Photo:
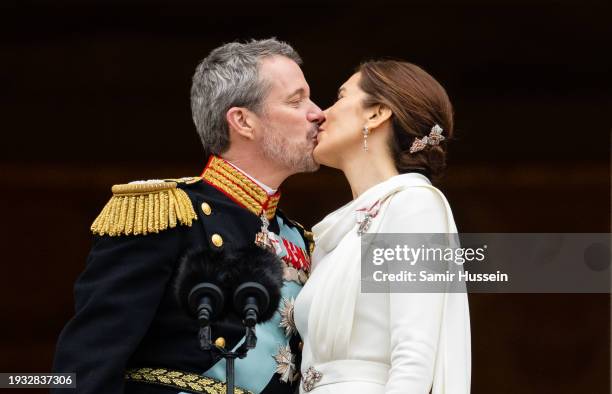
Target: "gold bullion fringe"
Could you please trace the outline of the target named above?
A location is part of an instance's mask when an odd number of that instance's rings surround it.
[[[227,385],[219,380],[204,376],[198,374],[160,368],[139,368],[126,371],[125,375],[125,379],[129,381],[146,383],[160,385],[194,393],[211,394],[225,394]],[[235,386],[235,393],[240,394],[251,394],[253,393]]]
[[[125,235],[145,235],[151,233],[156,233],[174,227],[178,224],[190,226],[197,217],[192,203],[185,191],[176,188],[176,182],[167,182],[151,185],[137,184],[117,185],[113,186],[114,195],[106,205],[90,227],[93,234],[114,236]]]

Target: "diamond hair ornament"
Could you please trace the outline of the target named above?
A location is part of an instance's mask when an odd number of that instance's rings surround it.
[[[441,141],[445,140],[445,138],[442,134],[443,129],[436,123],[432,128],[428,136],[424,136],[424,137],[420,139],[416,138],[410,148],[410,153],[412,154],[420,151],[424,149],[428,145],[432,146],[439,145]]]

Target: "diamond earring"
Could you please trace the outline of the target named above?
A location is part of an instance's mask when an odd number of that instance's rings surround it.
[[[367,126],[364,126],[363,129],[363,150],[367,152],[368,151],[367,138],[369,134],[369,130]]]

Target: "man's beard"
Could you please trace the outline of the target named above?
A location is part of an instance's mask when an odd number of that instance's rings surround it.
[[[314,124],[312,129],[304,140],[300,141],[290,141],[283,133],[272,127],[267,128],[263,134],[262,145],[262,150],[263,154],[267,159],[272,160],[280,164],[296,173],[305,172],[312,172],[318,170],[319,164],[315,162],[313,155],[314,144],[314,139],[317,133],[317,126]]]

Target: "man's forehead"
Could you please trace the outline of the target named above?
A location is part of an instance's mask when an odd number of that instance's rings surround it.
[[[274,89],[281,90],[283,94],[309,94],[309,88],[302,71],[298,64],[290,59],[282,56],[274,56],[262,59],[260,71],[260,76],[268,81]]]

